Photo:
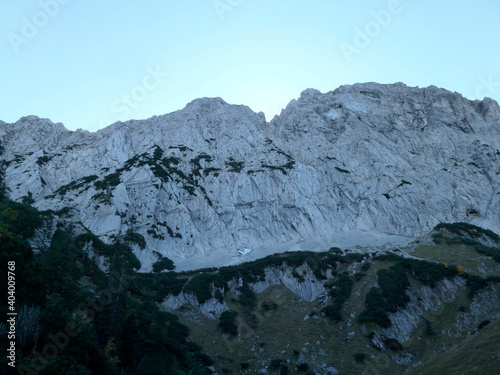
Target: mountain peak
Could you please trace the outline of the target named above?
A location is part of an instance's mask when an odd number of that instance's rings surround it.
[[[96,133],[68,132],[62,125],[34,116],[24,117],[13,126],[0,126],[0,141],[5,151],[0,158],[7,166],[4,180],[11,198],[19,200],[28,195],[33,197],[35,206],[43,210],[71,209],[71,220],[79,222],[106,241],[131,229],[145,238],[145,249],[136,249],[146,271],[158,252],[175,260],[196,257],[219,263],[231,262],[238,249],[267,249],[286,243],[331,237],[350,230],[395,234],[414,237],[425,233],[440,222],[472,222],[489,229],[500,226],[500,174],[500,112],[496,103],[490,100],[470,102],[457,94],[434,87],[422,89],[399,84],[364,83],[344,86],[326,93],[308,88],[270,123],[246,106],[229,104],[220,98],[202,98],[193,101],[180,111],[148,119],[116,124]]]
[[[323,95],[319,90],[311,88],[310,88],[303,90],[301,93],[301,98],[305,98],[310,97],[315,98],[321,95]]]
[[[188,103],[185,108],[199,108],[203,110],[209,110],[211,109],[229,106],[231,105],[219,97],[203,97],[205,98],[201,98],[195,99]]]
[[[16,122],[13,125],[25,127],[32,127],[34,126],[40,128],[44,128],[51,129],[51,128],[63,130],[67,130],[63,123],[60,122],[56,123],[52,122],[49,118],[42,118],[38,116],[34,115],[28,115],[22,117]]]

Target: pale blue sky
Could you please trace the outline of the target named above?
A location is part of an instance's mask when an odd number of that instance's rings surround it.
[[[310,0],[192,0],[94,1],[73,0],[5,1],[0,2],[0,120],[14,122],[23,116],[33,114],[63,123],[69,129],[81,128],[93,131],[120,120],[147,118],[180,109],[193,99],[201,97],[221,97],[229,103],[249,105],[255,112],[264,111],[269,120],[304,89],[312,87],[326,93],[343,84],[372,81],[383,83],[403,82],[411,86],[434,85],[458,92],[469,98],[488,96],[500,102],[500,2],[496,0],[431,1],[427,0],[356,1]],[[360,37],[359,30],[369,35]]]

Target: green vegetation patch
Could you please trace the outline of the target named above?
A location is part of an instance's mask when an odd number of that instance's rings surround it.
[[[455,234],[459,236],[473,238],[479,238],[483,236],[489,238],[498,243],[500,243],[500,236],[492,231],[470,224],[462,222],[455,223],[441,223],[434,227],[434,230],[439,231],[443,231]]]
[[[201,273],[191,278],[184,288],[184,293],[190,293],[195,295],[199,303],[202,304],[213,297],[212,292],[212,285],[217,289],[227,289],[227,285],[224,280],[219,274],[209,273]]]
[[[172,260],[166,257],[161,257],[163,258],[154,263],[152,267],[153,271],[153,272],[157,273],[161,272],[165,270],[172,270],[176,267],[175,266]]]
[[[237,336],[238,332],[238,328],[236,320],[238,313],[235,311],[228,310],[230,311],[224,311],[221,315],[218,324],[218,326],[223,334],[226,334],[232,336]],[[241,368],[248,368],[248,362],[246,365],[242,364]]]
[[[42,165],[49,162],[53,157],[54,156],[50,157],[48,155],[44,155],[42,156],[37,158],[37,159],[36,163],[41,166]]]
[[[239,301],[244,307],[250,310],[251,310],[255,307],[257,302],[257,298],[254,292],[249,286],[248,284],[244,284],[243,286],[237,289],[240,292]]]
[[[31,206],[13,202],[0,193],[0,263],[15,262],[16,288],[16,305],[19,309],[19,314],[28,320],[19,319],[16,329],[19,337],[24,337],[16,341],[16,356],[20,370],[26,373],[63,374],[190,374],[209,374],[213,361],[196,345],[188,341],[189,329],[180,323],[177,316],[161,311],[157,303],[162,301],[170,293],[179,294],[184,281],[177,279],[176,273],[140,274],[135,271],[140,265],[127,243],[119,242],[107,245],[90,233],[74,236],[74,227],[60,221],[48,247],[35,253],[28,243],[37,230],[44,230],[44,221],[54,219],[50,211],[41,213]],[[47,354],[54,345],[54,334],[67,331],[70,326],[78,335],[71,339],[71,345],[65,350],[61,350],[55,359],[41,361],[33,348]],[[108,271],[103,273],[86,251],[90,241],[95,253],[106,256],[108,263]],[[7,281],[7,267],[0,267],[1,278]],[[6,316],[8,304],[0,304],[0,312]],[[7,288],[3,288],[1,299],[7,301]]]
[[[443,263],[436,263],[423,260],[402,257],[392,253],[384,254],[377,257],[378,260],[384,260],[397,262],[401,266],[410,274],[419,281],[425,285],[428,285],[434,288],[435,284],[445,278],[452,278],[457,276],[457,268],[451,265],[447,266]]]
[[[220,174],[218,173],[222,170],[220,168],[210,167],[203,170],[203,175],[206,176],[210,176],[208,175],[212,174],[216,177]]]
[[[170,272],[148,273],[141,273],[137,275],[136,282],[136,287],[133,292],[138,295],[147,295],[154,299],[154,301],[160,303],[166,299],[170,294],[175,296],[180,294],[187,280],[178,278],[177,273],[172,271]]]
[[[121,181],[121,174],[118,172],[116,172],[105,176],[103,180],[96,181],[94,182],[94,186],[98,189],[103,190],[107,189],[109,187],[113,187],[119,185]]]
[[[397,263],[388,269],[382,269],[377,272],[377,277],[381,292],[386,303],[386,311],[392,312],[396,312],[398,308],[404,307],[410,300],[406,293],[409,286],[409,281],[401,264]]]
[[[333,303],[326,306],[323,310],[323,312],[326,316],[335,321],[339,321],[342,320],[341,312],[342,306],[351,294],[353,285],[353,281],[345,271],[339,278],[332,286],[331,291],[330,289],[329,294],[333,299]]]
[[[193,176],[199,177],[201,178],[202,176],[200,172],[203,169],[200,163],[200,160],[204,159],[209,161],[213,160],[208,155],[204,154],[200,154],[195,158],[190,160],[190,164],[192,164],[192,167],[191,172]],[[206,156],[207,158],[204,157]]]
[[[388,315],[389,312],[395,313],[400,308],[404,307],[410,300],[406,293],[406,291],[409,286],[409,282],[404,269],[401,263],[396,263],[388,269],[382,269],[377,272],[377,277],[380,288],[371,288],[365,299],[365,310],[359,315],[358,319],[360,323],[373,322],[381,326],[386,328],[391,325]]]
[[[128,230],[126,235],[125,236],[124,240],[127,241],[135,243],[142,249],[145,249],[146,245],[146,241],[143,235],[140,234],[132,231],[130,230]]]
[[[184,152],[182,153],[186,152],[187,150],[194,151],[188,147],[183,145],[178,145],[180,146],[170,146],[169,149],[177,149],[182,152]]]
[[[473,239],[460,236],[445,236],[442,232],[432,234],[433,241],[437,246],[444,243],[447,245],[464,245],[471,246],[476,252],[486,256],[492,257],[495,261],[500,263],[500,248],[487,246]],[[474,238],[478,238],[477,234]],[[493,238],[489,234],[488,237]],[[491,232],[495,235],[495,233]]]
[[[295,161],[290,161],[285,164],[278,166],[270,165],[265,163],[261,163],[261,167],[264,168],[266,168],[272,170],[278,170],[282,172],[282,173],[286,175],[287,174],[287,170],[292,170],[295,163]]]
[[[245,163],[243,162],[239,162],[235,161],[231,156],[228,161],[225,164],[228,169],[229,172],[239,173],[240,172],[243,170]]]
[[[261,162],[261,168],[263,168],[273,170],[278,170],[282,172],[282,173],[286,175],[287,174],[287,170],[291,170],[294,168],[295,162],[291,155],[290,155],[286,153],[280,149],[273,146],[272,151],[284,156],[287,160],[287,162],[281,165],[272,165],[267,163]],[[256,171],[263,171],[263,169]]]
[[[409,258],[404,258],[391,253],[378,256],[377,259],[383,261],[392,261],[395,263],[388,269],[382,269],[377,272],[378,283],[380,288],[372,287],[365,298],[365,309],[358,317],[358,321],[361,323],[373,322],[385,328],[389,327],[391,324],[387,313],[395,312],[400,308],[404,307],[409,301],[406,291],[409,286],[408,273],[423,284],[433,287],[440,281],[445,278],[451,278],[457,276],[457,269],[451,266],[447,266],[442,263],[437,263]]]
[[[364,363],[364,362],[367,357],[365,353],[363,353],[359,352],[359,353],[354,354],[353,359],[358,363]]]
[[[468,274],[466,277],[466,284],[469,289],[468,297],[473,298],[478,292],[487,287],[492,283],[500,283],[500,276],[489,276],[485,278],[476,275],[472,275]]]
[[[147,230],[147,234],[151,235],[154,239],[158,239],[163,240],[166,238],[161,234],[160,234],[157,232],[158,228],[157,226],[153,224],[151,228]]]
[[[295,268],[307,264],[314,274],[320,280],[326,280],[325,271],[328,269],[336,269],[340,265],[362,260],[366,255],[354,253],[342,256],[335,252],[334,247],[330,251],[323,253],[312,252],[308,251],[290,252],[275,254],[250,262],[236,266],[221,267],[219,273],[223,279],[227,282],[234,279],[242,278],[244,282],[248,282],[252,283],[265,279],[265,268],[279,268],[285,265]],[[296,272],[299,279],[303,277]]]
[[[358,320],[360,324],[372,322],[377,324],[382,327],[386,328],[390,327],[391,323],[386,310],[386,304],[382,295],[379,288],[372,287],[365,297],[365,308],[358,317]]]
[[[86,176],[72,182],[61,187],[55,191],[55,194],[58,194],[62,196],[66,194],[69,191],[75,190],[79,190],[84,187],[86,191],[89,187],[90,189],[89,183],[98,179],[98,176],[94,175],[90,175],[92,176]]]

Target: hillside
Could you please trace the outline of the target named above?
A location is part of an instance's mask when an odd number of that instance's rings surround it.
[[[500,349],[498,330],[500,279],[498,271],[499,263],[483,252],[486,248],[497,258],[500,254],[500,248],[483,246],[480,242],[437,229],[433,234],[434,242],[390,252],[343,251],[334,248],[322,253],[300,252],[276,255],[245,265],[182,275],[187,284],[177,296],[172,295],[163,302],[163,306],[179,315],[182,322],[191,328],[190,338],[203,347],[216,363],[216,368],[224,374],[366,374],[457,374],[468,373],[497,374]],[[461,264],[453,263],[458,251],[475,253],[474,262],[461,258]],[[457,223],[449,226],[450,230],[463,227],[475,230],[479,228]],[[439,254],[431,259],[421,258],[421,252]],[[218,289],[225,292],[217,298]],[[207,294],[211,284],[214,289]]]
[[[500,313],[499,237],[496,233],[463,223],[442,224],[416,245],[385,251],[368,248],[345,250],[334,247],[321,252],[286,252],[239,265],[188,272],[175,272],[173,263],[167,257],[156,263],[153,273],[137,273],[140,264],[131,249],[134,239],[127,236],[107,246],[79,224],[68,224],[52,211],[39,212],[28,204],[15,203],[0,194],[0,263],[15,264],[16,288],[14,309],[18,313],[16,329],[16,373],[31,374],[203,374],[404,374],[477,373],[493,375],[498,367],[498,318]],[[0,323],[0,345],[7,348],[7,323]],[[12,373],[5,356],[0,363],[3,372]],[[1,267],[1,276],[7,280],[7,268]],[[457,254],[469,254],[456,264]],[[8,293],[4,288],[1,299],[7,301]],[[5,315],[10,304],[3,304],[2,311]]]

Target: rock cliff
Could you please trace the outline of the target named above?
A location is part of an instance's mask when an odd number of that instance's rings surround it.
[[[416,236],[423,234],[440,222],[469,222],[495,230],[500,226],[500,108],[494,100],[470,101],[458,94],[434,87],[412,88],[400,83],[391,85],[368,83],[342,87],[324,94],[310,88],[305,91],[270,122],[246,106],[231,105],[218,98],[195,100],[179,111],[145,120],[120,122],[94,133],[82,130],[68,131],[62,124],[32,116],[24,117],[12,124],[0,123],[0,158],[4,183],[11,199],[31,199],[39,210],[61,210],[68,220],[81,223],[105,241],[128,234],[146,272],[157,259],[157,253],[176,259],[211,253],[215,250],[226,249],[229,255],[242,248],[270,248],[284,242],[330,236],[335,233],[357,230]]]

